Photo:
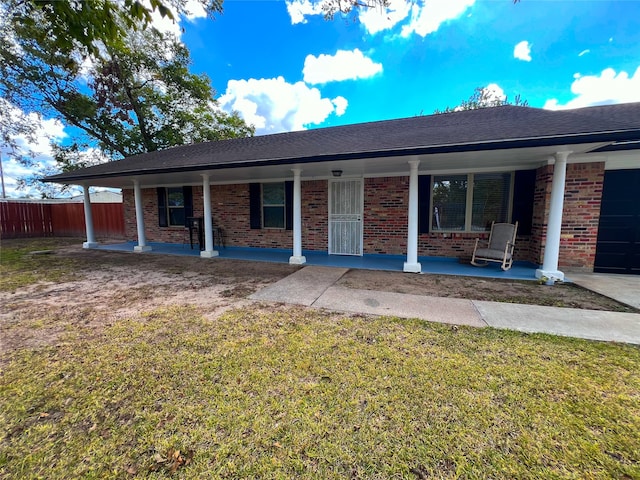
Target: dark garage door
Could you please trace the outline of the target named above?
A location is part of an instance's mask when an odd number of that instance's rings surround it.
[[[640,169],[636,170],[611,170],[605,172],[603,192],[594,272],[629,274],[640,274]]]

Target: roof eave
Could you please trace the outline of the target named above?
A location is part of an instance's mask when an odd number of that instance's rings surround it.
[[[239,161],[231,163],[214,163],[173,167],[124,170],[109,173],[80,175],[59,174],[42,178],[43,182],[73,184],[78,183],[82,184],[98,179],[105,179],[119,177],[133,177],[152,173],[159,174],[252,167],[261,166],[314,163],[383,157],[453,153],[476,151],[498,150],[587,143],[616,142],[632,140],[636,140],[640,134],[640,130],[635,129],[630,130],[537,137],[499,140],[430,146],[424,146],[332,154],[306,157],[287,157]]]

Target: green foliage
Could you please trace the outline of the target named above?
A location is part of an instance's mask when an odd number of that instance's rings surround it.
[[[217,106],[209,77],[190,72],[191,61],[188,49],[174,36],[147,27],[153,9],[171,16],[168,6],[178,13],[183,11],[185,2],[174,0],[167,4],[153,0],[150,9],[133,0],[120,3],[110,0],[91,2],[38,2],[13,0],[1,5],[3,18],[0,22],[0,97],[26,112],[39,112],[42,116],[58,118],[67,126],[76,127],[79,133],[74,145],[89,145],[99,149],[111,159],[167,148],[171,146],[252,135],[254,130],[237,115],[223,112]],[[58,149],[59,168],[72,168],[78,152]],[[206,3],[210,11],[220,11],[221,3],[216,0]]]
[[[163,17],[176,20],[176,15],[184,13],[185,2],[178,0],[150,0],[147,4],[137,0],[125,0],[119,3],[112,0],[71,1],[49,0],[11,0],[6,2],[16,22],[34,27],[41,18],[48,24],[49,35],[53,38],[58,49],[64,52],[72,52],[80,45],[88,55],[101,56],[100,44],[120,44],[125,42],[131,30],[145,30],[151,26],[153,11],[157,12]],[[198,0],[210,16],[222,11],[222,0]]]

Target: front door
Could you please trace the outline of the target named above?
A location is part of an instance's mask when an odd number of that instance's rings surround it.
[[[346,179],[344,180],[330,180],[329,185],[329,254],[344,255],[362,255],[363,231],[363,184],[362,179]]]

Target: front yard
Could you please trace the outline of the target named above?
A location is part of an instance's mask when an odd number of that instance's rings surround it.
[[[419,321],[344,315],[287,306],[251,304],[245,295],[292,272],[296,267],[238,262],[218,270],[214,261],[81,251],[74,246],[52,255],[27,255],[28,250],[57,248],[58,243],[21,244],[2,244],[0,310],[0,477],[5,478],[402,478],[640,478],[640,351],[637,347],[496,330],[446,326]],[[38,277],[52,283],[32,283]]]

